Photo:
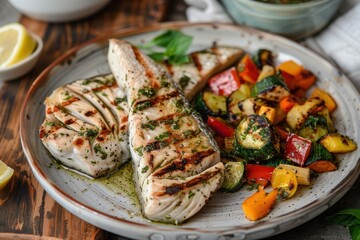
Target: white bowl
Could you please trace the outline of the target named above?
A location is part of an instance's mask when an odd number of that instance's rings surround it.
[[[342,2],[341,0],[314,0],[309,2],[294,4],[276,4],[266,3],[250,0],[222,0],[222,2],[229,13],[236,22],[264,30],[296,39],[300,39],[312,35],[325,27],[334,15]]]
[[[104,7],[110,0],[9,0],[10,3],[18,10],[24,14],[35,19],[51,22],[61,22],[75,20],[88,16]]]
[[[0,82],[5,81],[12,80],[24,75],[28,72],[34,67],[37,62],[41,52],[43,48],[43,42],[41,38],[35,34],[31,32],[28,33],[32,36],[31,37],[37,42],[36,48],[32,54],[19,62],[9,67],[4,68],[0,68]]]

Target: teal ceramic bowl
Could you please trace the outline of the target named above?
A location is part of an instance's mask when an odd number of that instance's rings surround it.
[[[309,2],[296,4],[277,4],[265,3],[252,0],[222,0],[223,3],[226,9],[231,16],[237,23],[242,24],[289,37],[295,39],[300,39],[312,35],[325,27],[332,18],[340,6],[341,0],[314,0]]]

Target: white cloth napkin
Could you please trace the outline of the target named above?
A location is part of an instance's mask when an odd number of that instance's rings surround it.
[[[337,64],[346,75],[351,79],[358,91],[360,91],[360,4],[359,4],[342,16],[340,17],[325,30],[318,35],[305,41],[311,47],[315,42],[328,59],[329,59],[337,63]]]
[[[189,22],[232,22],[231,18],[229,17],[217,0],[185,0],[185,1],[189,6],[186,11],[186,14]]]
[[[316,36],[309,38],[304,41],[304,44],[316,51],[333,62],[351,79],[359,92],[360,90],[360,0],[344,0],[338,15],[339,17],[328,27]],[[233,22],[227,14],[217,0],[184,0],[189,6],[186,12],[188,21],[193,22],[207,22],[211,21],[228,22]]]

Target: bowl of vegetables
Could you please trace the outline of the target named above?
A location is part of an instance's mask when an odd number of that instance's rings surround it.
[[[341,0],[221,0],[230,15],[237,23],[250,26],[289,37],[295,39],[300,39],[312,35],[325,27],[335,14],[340,5]]]

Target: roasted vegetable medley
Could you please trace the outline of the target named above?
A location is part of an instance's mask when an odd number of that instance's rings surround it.
[[[336,103],[330,94],[323,90],[314,86],[316,80],[316,76],[297,62],[290,60],[276,65],[274,53],[266,49],[261,49],[252,55],[246,54],[238,64],[210,78],[206,87],[196,98],[193,103],[195,108],[213,131],[216,140],[221,150],[222,159],[226,165],[225,180],[222,189],[228,192],[238,191],[246,183],[260,189],[243,203],[243,209],[246,217],[250,220],[257,220],[267,215],[278,198],[284,200],[293,196],[296,192],[298,185],[309,185],[313,176],[322,173],[337,170],[338,162],[334,154],[351,152],[357,148],[356,143],[348,137],[337,133],[330,115],[336,108]],[[268,195],[265,190],[266,185],[270,185],[273,189]],[[257,206],[258,201],[265,203],[261,207]]]

